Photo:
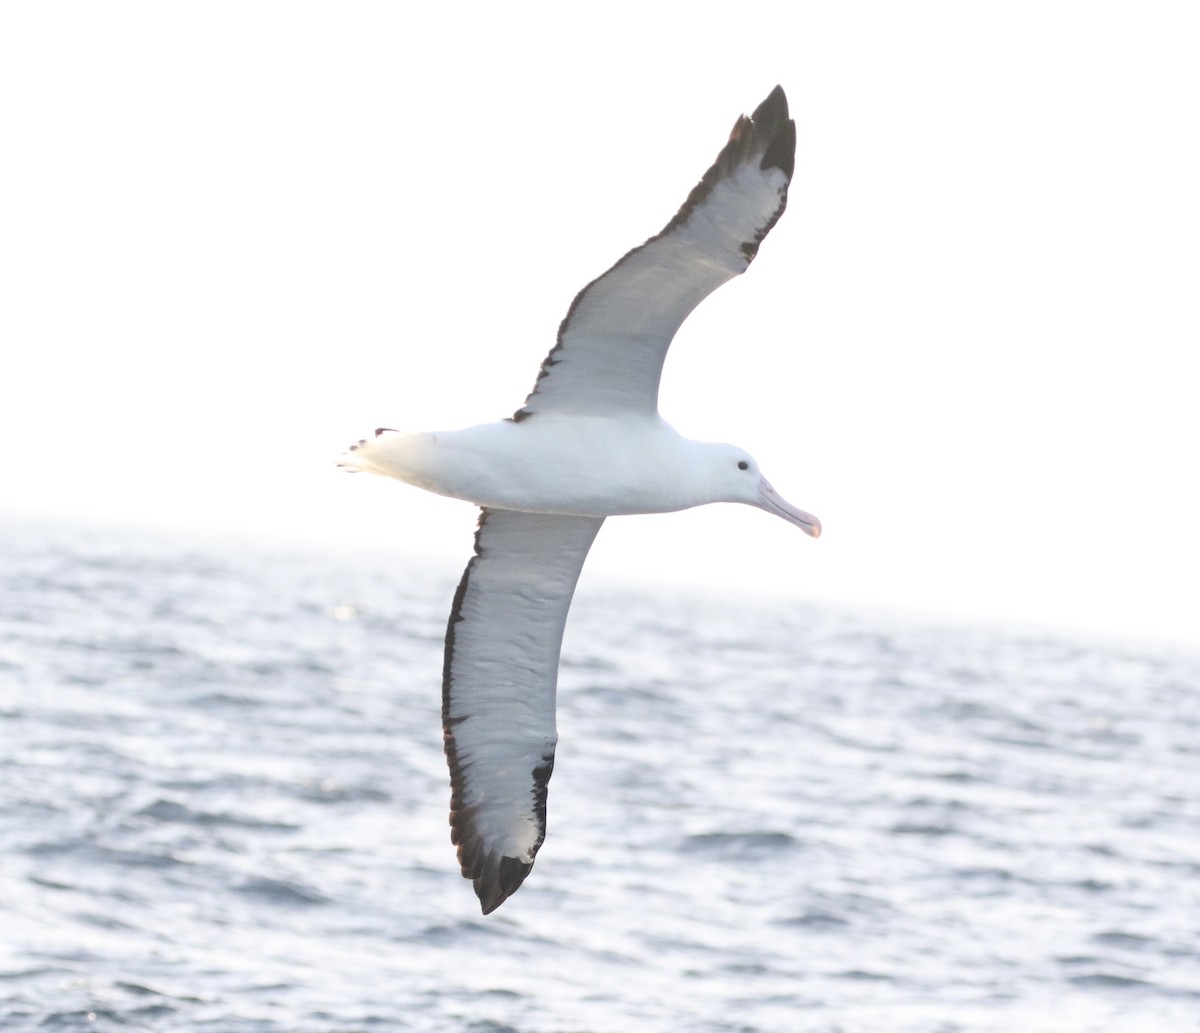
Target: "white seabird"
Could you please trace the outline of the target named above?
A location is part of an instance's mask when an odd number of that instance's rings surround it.
[[[657,393],[664,358],[678,327],[702,299],[748,267],[764,238],[784,211],[797,138],[783,90],[777,86],[750,117],[741,116],[716,160],[664,230],[627,254],[575,297],[525,404],[508,420],[454,431],[403,433],[383,428],[351,448],[340,463],[349,470],[375,473],[482,506],[474,550],[454,597],[446,636],[443,681],[444,741],[452,785],[450,823],[463,875],[472,880],[485,915],[500,905],[526,879],[545,836],[547,790],[556,746],[555,695],[561,640],[573,592],[588,551],[606,516],[668,512],[714,502],[744,502],[778,515],[817,538],[820,522],[779,497],[749,454],[731,445],[696,442],[682,437],[657,414]]]

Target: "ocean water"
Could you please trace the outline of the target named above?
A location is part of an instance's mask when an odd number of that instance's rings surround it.
[[[0,1029],[15,1031],[631,1033],[1170,1031],[1200,1030],[1200,657],[1173,649],[934,625],[792,601],[761,604],[669,588],[655,593],[583,580],[567,634],[560,685],[560,741],[545,845],[525,886],[494,915],[483,918],[447,837],[448,790],[439,725],[442,633],[459,565],[6,522],[0,533]]]

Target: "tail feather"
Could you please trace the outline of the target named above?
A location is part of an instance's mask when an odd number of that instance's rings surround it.
[[[391,428],[376,428],[373,438],[367,438],[361,439],[340,456],[337,466],[350,473],[363,472],[382,474],[384,473],[373,460],[374,446],[377,440],[385,435],[399,433]]]

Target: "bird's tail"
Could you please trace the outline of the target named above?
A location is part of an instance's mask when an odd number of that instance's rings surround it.
[[[400,433],[390,428],[377,428],[372,437],[361,439],[340,456],[337,466],[349,472],[366,472],[387,475],[387,471],[383,470],[377,461],[382,447],[388,443],[388,436]]]

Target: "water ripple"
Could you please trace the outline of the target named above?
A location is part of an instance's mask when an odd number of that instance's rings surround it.
[[[1200,661],[1189,655],[971,628],[950,629],[797,603],[762,604],[681,591],[651,594],[583,582],[563,652],[559,761],[549,795],[549,837],[521,894],[484,920],[458,874],[448,837],[439,686],[445,614],[459,571],[408,560],[303,554],[44,527],[7,536],[0,587],[0,703],[8,748],[0,754],[0,924],[0,1025],[5,1029],[283,1033],[694,1030],[700,1033],[887,1029],[891,1033],[1181,1029],[1196,1025],[1200,898]]]

